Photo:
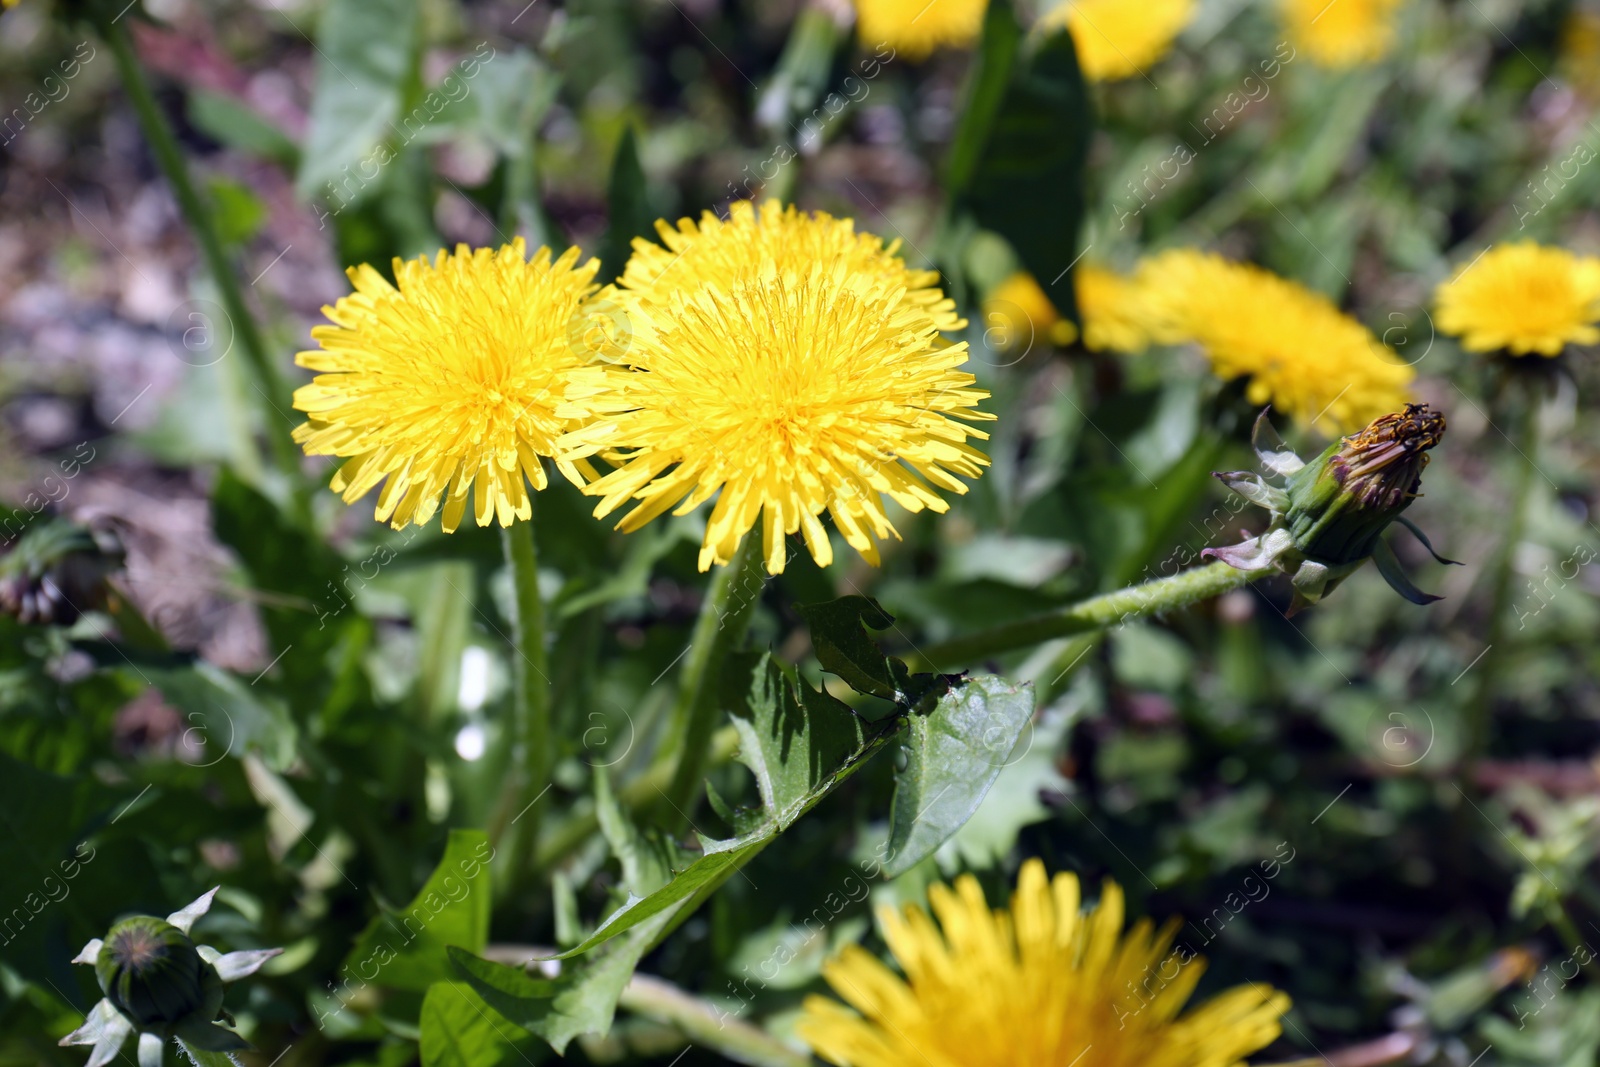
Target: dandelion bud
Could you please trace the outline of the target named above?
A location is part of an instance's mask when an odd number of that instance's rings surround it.
[[[212,966],[203,961],[191,939],[175,925],[149,916],[136,916],[117,923],[106,936],[95,963],[96,976],[103,993],[123,1015],[140,1027],[157,1027],[178,1022],[205,1007],[213,996],[218,1003],[206,1014],[213,1015],[220,1004],[222,983]]]
[[[1287,523],[1296,548],[1308,556],[1333,565],[1357,562],[1370,556],[1379,535],[1419,494],[1420,476],[1428,461],[1427,452],[1441,441],[1445,428],[1444,416],[1424,405],[1408,404],[1403,411],[1382,416],[1360,432],[1340,440],[1289,479]]]
[[[1420,477],[1428,461],[1427,452],[1441,441],[1445,428],[1444,416],[1422,404],[1408,404],[1402,411],[1381,416],[1358,433],[1337,441],[1309,464],[1302,461],[1278,441],[1264,415],[1257,421],[1254,444],[1265,471],[1286,481],[1282,488],[1251,472],[1226,472],[1217,475],[1230,489],[1271,512],[1271,522],[1266,532],[1236,545],[1206,549],[1203,554],[1245,571],[1276,569],[1292,576],[1296,594],[1291,612],[1321,599],[1371,557],[1390,586],[1413,603],[1424,604],[1439,599],[1417,589],[1401,570],[1396,557],[1380,535],[1398,520],[1442,563],[1454,563],[1437,555],[1425,535],[1400,515],[1420,493]]]

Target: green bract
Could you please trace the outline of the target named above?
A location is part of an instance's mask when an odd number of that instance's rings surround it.
[[[1296,593],[1291,613],[1322,598],[1371,557],[1393,589],[1414,603],[1425,604],[1441,598],[1419,591],[1400,570],[1396,557],[1380,535],[1396,520],[1408,528],[1441,563],[1455,563],[1436,554],[1424,533],[1400,515],[1420,493],[1420,477],[1428,462],[1427,452],[1439,443],[1445,430],[1444,416],[1423,404],[1408,404],[1403,411],[1382,416],[1358,433],[1336,441],[1308,464],[1283,445],[1263,413],[1257,421],[1252,440],[1265,471],[1283,481],[1279,486],[1252,472],[1219,472],[1216,476],[1237,493],[1272,513],[1268,531],[1233,546],[1206,549],[1204,553],[1245,572],[1274,568],[1291,575]]]
[[[179,1022],[215,998],[212,1015],[220,1005],[222,988],[213,968],[203,962],[188,935],[172,924],[149,916],[138,916],[117,922],[106,935],[94,964],[101,991],[124,1016],[137,1025],[150,1027]]]

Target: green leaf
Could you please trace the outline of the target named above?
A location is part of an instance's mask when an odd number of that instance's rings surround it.
[[[350,605],[352,582],[360,584],[363,576],[345,565],[331,548],[285,516],[272,500],[240,479],[230,468],[222,469],[212,495],[213,528],[219,540],[237,554],[258,591],[263,592],[261,613],[268,632],[273,675],[280,675],[300,706],[319,707],[330,686],[326,658],[338,642],[342,627],[359,617]]]
[[[73,880],[96,855],[96,849],[86,844],[81,834],[90,812],[106,800],[104,790],[89,778],[68,779],[49,774],[0,754],[0,870],[4,870],[9,897],[0,930],[6,961],[26,977],[41,981],[52,972],[50,943],[65,941],[61,924],[70,916],[83,919],[71,893]],[[67,896],[57,896],[65,887]]]
[[[373,163],[375,149],[390,138],[393,123],[401,113],[408,92],[418,83],[419,23],[417,0],[332,0],[322,10],[317,36],[317,65],[308,132],[296,181],[297,194],[306,200],[323,193],[330,184],[339,190],[339,200],[360,200],[359,193],[372,187],[368,184],[347,190],[346,169]]]
[[[962,194],[970,187],[979,167],[994,124],[1005,100],[1022,38],[1022,29],[1008,0],[996,0],[987,9],[981,40],[969,78],[964,109],[954,136],[946,167],[946,187],[952,196]]]
[[[792,671],[762,656],[752,676],[749,710],[735,720],[742,739],[740,759],[754,771],[763,799],[762,811],[738,820],[736,837],[720,840],[701,837],[702,854],[681,853],[687,865],[673,873],[670,881],[613,912],[590,936],[555,959],[577,957],[646,922],[675,912],[679,905],[689,901],[684,917],[785,829],[851,775],[885,744],[899,724],[898,718],[883,723],[871,737],[865,737],[847,708],[815,691]],[[748,658],[730,659],[731,672],[750,665]]]
[[[1034,700],[1031,686],[1014,687],[999,678],[987,677],[966,680],[942,696],[929,714],[912,716],[905,769],[897,776],[897,786],[891,810],[889,850],[884,872],[891,877],[909,870],[955,834],[975,812],[1005,765],[1032,713]]]
[[[293,168],[298,165],[299,151],[288,135],[253,109],[230,96],[196,88],[190,90],[187,103],[187,115],[191,124],[219,143],[255,156],[267,158]]]
[[[603,1034],[609,1030],[618,1001],[640,960],[673,926],[693,910],[693,904],[685,899],[585,959],[570,964],[556,980],[533,979],[519,969],[485,961],[458,949],[450,949],[450,958],[458,973],[504,1017],[547,1040],[561,1054],[575,1037],[587,1034]]]
[[[599,278],[603,281],[612,281],[620,275],[631,253],[631,242],[636,236],[651,236],[655,215],[649,204],[647,180],[640,162],[635,131],[630,125],[622,134],[614,158],[608,194],[608,226],[601,244],[602,265]]]
[[[452,945],[480,953],[487,941],[491,903],[489,863],[495,855],[483,831],[451,830],[443,859],[409,905],[398,911],[383,908],[360,936],[341,970],[347,977],[390,988],[423,992],[436,982],[453,978],[445,950]]]
[[[422,1005],[420,1021],[420,1054],[423,1067],[494,1067],[503,1062],[529,1061],[533,1043],[525,1039],[519,1042],[520,1031],[498,1013],[468,983],[441,981],[429,987]]]
[[[1093,108],[1079,67],[1071,34],[1063,28],[1023,48],[1015,16],[1006,2],[991,4],[967,107],[954,144],[947,173],[947,185],[957,207],[1009,241],[1023,266],[1035,276],[1063,315],[1076,320],[1076,305],[1067,270],[1075,260],[1084,206],[1083,175],[1094,125]]]
[[[184,717],[186,740],[203,746],[198,763],[210,766],[228,756],[238,758],[251,751],[259,754],[267,767],[283,772],[295,758],[296,728],[286,709],[232,675],[202,661],[189,669],[149,670],[142,672]]]
[[[881,630],[893,625],[895,619],[873,600],[860,596],[848,596],[821,604],[795,606],[810,627],[813,646],[823,669],[838,676],[856,691],[893,700],[902,688],[906,675],[903,665],[885,656],[867,632],[867,628]]]
[[[769,653],[762,655],[751,673],[751,684],[745,711],[732,719],[741,740],[737,758],[754,773],[765,812],[779,830],[787,828],[809,805],[813,794],[831,773],[863,748],[864,739],[860,722],[846,704],[805,684],[792,666],[775,661]]]
[[[623,886],[632,897],[642,897],[660,888],[671,880],[674,868],[682,868],[693,856],[669,838],[639,829],[626,815],[618,804],[609,783],[609,776],[604,766],[596,766],[595,771],[596,811],[601,830],[623,870]]]

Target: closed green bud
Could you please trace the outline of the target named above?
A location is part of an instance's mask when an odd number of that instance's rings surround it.
[[[105,937],[95,964],[96,975],[103,993],[122,1014],[141,1028],[155,1028],[181,1021],[199,1011],[204,1011],[213,997],[220,1006],[222,983],[211,966],[202,960],[192,940],[178,927],[151,916],[137,916],[117,922]],[[215,1014],[216,1006],[211,1006],[205,1017]]]

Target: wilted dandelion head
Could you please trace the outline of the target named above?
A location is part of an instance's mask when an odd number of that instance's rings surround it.
[[[1216,374],[1226,380],[1247,377],[1246,398],[1254,405],[1271,404],[1302,422],[1332,432],[1347,432],[1405,404],[1414,371],[1360,323],[1339,311],[1327,298],[1261,268],[1193,249],[1177,249],[1155,255],[1142,263],[1136,278],[1151,338],[1160,344],[1196,343],[1205,351]]]
[[[1464,348],[1475,351],[1507,350],[1514,355],[1538,354],[1556,357],[1567,344],[1593,344],[1600,341],[1600,258],[1577,256],[1565,250],[1525,241],[1495,246],[1439,286],[1435,295],[1440,330],[1461,337]]]
[[[594,289],[595,260],[580,265],[576,247],[553,262],[546,248],[529,260],[520,237],[498,251],[458,246],[454,254],[441,251],[435,260],[394,261],[395,286],[366,264],[348,271],[356,291],[322,310],[332,322],[311,331],[320,348],[298,354],[296,363],[321,373],[295,393],[294,407],[310,417],[293,435],[308,454],[347,457],[331,484],[350,504],[383,482],[374,517],[398,528],[428,522],[443,501],[443,529],[455,531],[471,499],[476,524],[484,527],[496,518],[503,527],[532,515],[526,482],[541,490],[547,484],[540,457],[553,456],[555,443],[571,423],[555,414],[571,370],[586,361],[585,347],[571,343],[568,330],[581,303]],[[579,482],[579,470],[562,461],[562,473]]]
[[[1196,6],[1194,0],[1067,0],[1046,14],[1042,24],[1046,28],[1063,25],[1071,31],[1084,77],[1091,81],[1112,81],[1143,74],[1169,51],[1175,39],[1188,24]]]
[[[1293,47],[1304,51],[1315,64],[1331,68],[1346,68],[1377,61],[1387,55],[1394,42],[1396,14],[1402,0],[1281,0],[1285,27]]]
[[[867,47],[886,45],[912,61],[921,60],[940,48],[966,48],[975,43],[980,35],[988,0],[853,0],[857,15],[859,40]]]
[[[974,408],[986,395],[959,366],[967,361],[966,345],[944,343],[940,328],[962,324],[927,272],[911,271],[878,238],[855,233],[852,222],[768,205],[759,214],[741,202],[725,223],[709,213],[698,224],[658,225],[665,248],[640,240],[614,298],[627,325],[602,364],[575,373],[563,414],[594,420],[562,441],[568,461],[602,453],[619,467],[584,488],[601,499],[595,514],[606,515],[631,500],[638,502],[619,527],[632,531],[674,507],[681,515],[716,496],[700,554],[700,569],[730,561],[740,541],[761,519],[763,556],[770,573],[783,571],[785,535],[800,531],[819,566],[831,563],[832,551],[821,517],[826,512],[849,544],[876,563],[876,540],[895,534],[886,510],[886,497],[909,510],[947,510],[935,488],[960,493],[988,462],[966,439],[987,437],[962,421],[990,418]]]
[[[1125,932],[1122,890],[1108,881],[1097,906],[1081,914],[1079,880],[1069,873],[1047,880],[1042,862],[1034,858],[1024,863],[1010,908],[991,910],[976,879],[964,875],[953,887],[933,885],[928,896],[937,925],[921,907],[879,911],[882,933],[903,975],[895,973],[861,947],[849,946],[823,969],[828,983],[851,1008],[819,995],[807,999],[797,1033],[826,1060],[849,1067],[968,1067],[979,1064],[1031,1064],[1079,1067],[1233,1067],[1277,1037],[1288,996],[1256,984],[1232,988],[1181,1015],[1205,966],[1201,959],[1172,950],[1176,922],[1157,931],[1144,919]]]

